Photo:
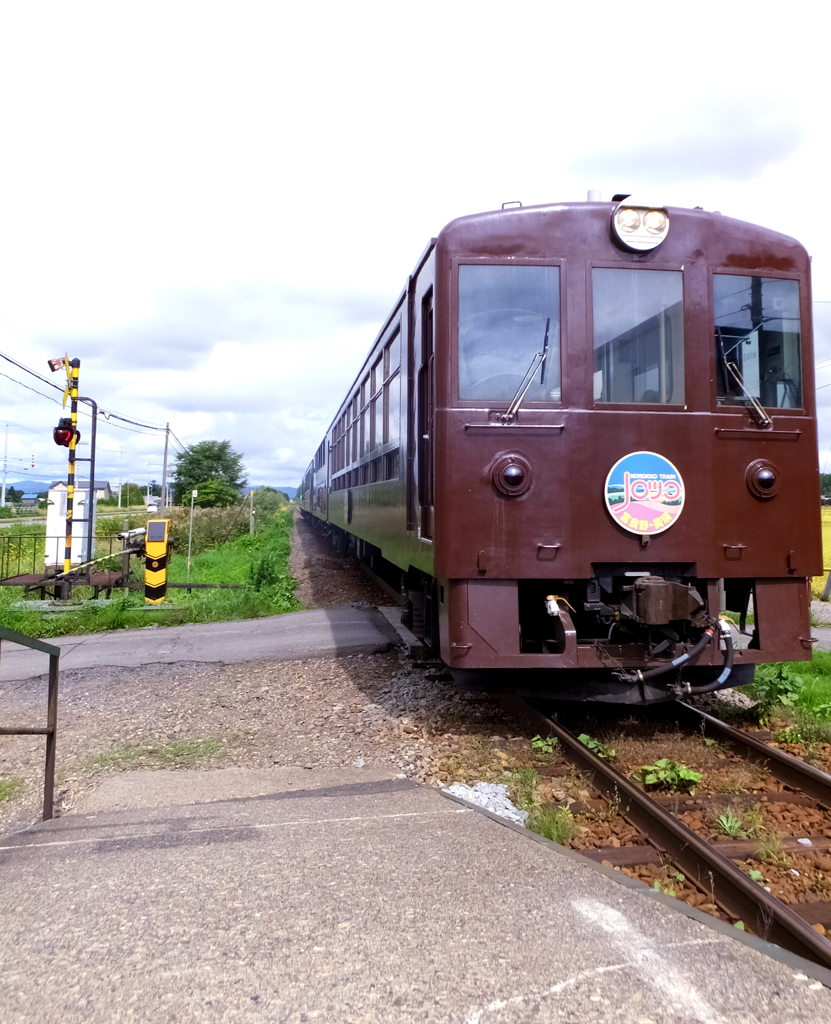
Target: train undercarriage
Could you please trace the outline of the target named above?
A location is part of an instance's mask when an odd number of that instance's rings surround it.
[[[588,579],[468,580],[441,581],[413,568],[405,572],[385,559],[378,548],[335,527],[327,527],[336,550],[359,560],[402,606],[402,621],[435,656],[441,658],[459,686],[465,689],[516,693],[563,700],[652,703],[752,682],[759,644],[757,628],[747,628],[748,612],[753,610],[754,580],[708,580],[684,575],[685,566],[600,566],[597,575]],[[719,617],[719,608],[734,612],[739,622],[732,626]]]

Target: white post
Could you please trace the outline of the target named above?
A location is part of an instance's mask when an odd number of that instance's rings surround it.
[[[249,517],[250,521],[249,526],[249,533],[252,534],[254,533],[254,517],[255,513],[254,506],[254,491],[253,488],[250,492],[250,513]]]
[[[169,441],[170,429],[168,421],[165,428],[165,440],[161,489],[161,493],[159,515],[164,516],[166,508],[169,502],[168,496],[167,475]]]
[[[187,567],[187,583],[189,583],[189,579],[191,563],[192,537],[193,514],[194,504],[194,498],[199,495],[197,490],[192,490],[190,515],[189,536]]]

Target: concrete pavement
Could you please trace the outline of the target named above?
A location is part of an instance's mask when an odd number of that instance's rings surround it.
[[[117,1022],[270,1022],[524,1024],[553,1021],[586,1024],[758,1024],[831,1021],[831,992],[805,970],[769,958],[728,927],[712,923],[617,873],[601,869],[402,778],[356,770],[247,772],[239,769],[218,772],[132,773],[105,781],[86,813],[62,818],[0,841],[0,1003],[4,1024],[109,1024]]]
[[[385,617],[376,610],[345,606],[334,608],[299,612],[263,618],[170,627],[149,627],[105,633],[60,637],[47,641],[61,648],[61,671],[109,666],[137,667],[161,663],[194,662],[221,662],[230,663],[266,659],[281,661],[326,656],[376,652],[401,641]],[[0,662],[0,681],[22,680],[45,674],[49,668],[47,655],[4,642]]]

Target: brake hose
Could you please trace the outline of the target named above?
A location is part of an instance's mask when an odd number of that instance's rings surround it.
[[[734,649],[729,627],[721,619],[719,623],[721,636],[725,643],[725,657],[722,671],[715,681],[695,687],[687,682],[682,684],[686,694],[703,694],[712,692],[726,687],[727,683],[732,671],[734,658]]]
[[[693,686],[687,682],[682,684],[685,694],[699,694],[711,692],[723,688],[726,684],[732,671],[734,656],[732,638],[725,623],[719,621],[708,626],[699,640],[692,649],[668,663],[642,672],[638,670],[634,673],[626,675],[631,680],[640,682],[660,676],[680,667],[699,656],[718,630],[725,643],[725,656],[722,671],[714,682],[698,686]]]

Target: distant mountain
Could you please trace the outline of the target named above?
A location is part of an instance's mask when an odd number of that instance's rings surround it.
[[[256,490],[263,487],[269,487],[283,492],[292,500],[295,496],[297,491],[297,487],[268,483],[270,484],[253,484],[247,485],[246,492],[248,488],[252,488]]]
[[[7,482],[7,488],[13,488],[21,490],[25,493],[36,493],[48,490],[53,480],[41,480],[28,478],[24,480],[15,482]]]

